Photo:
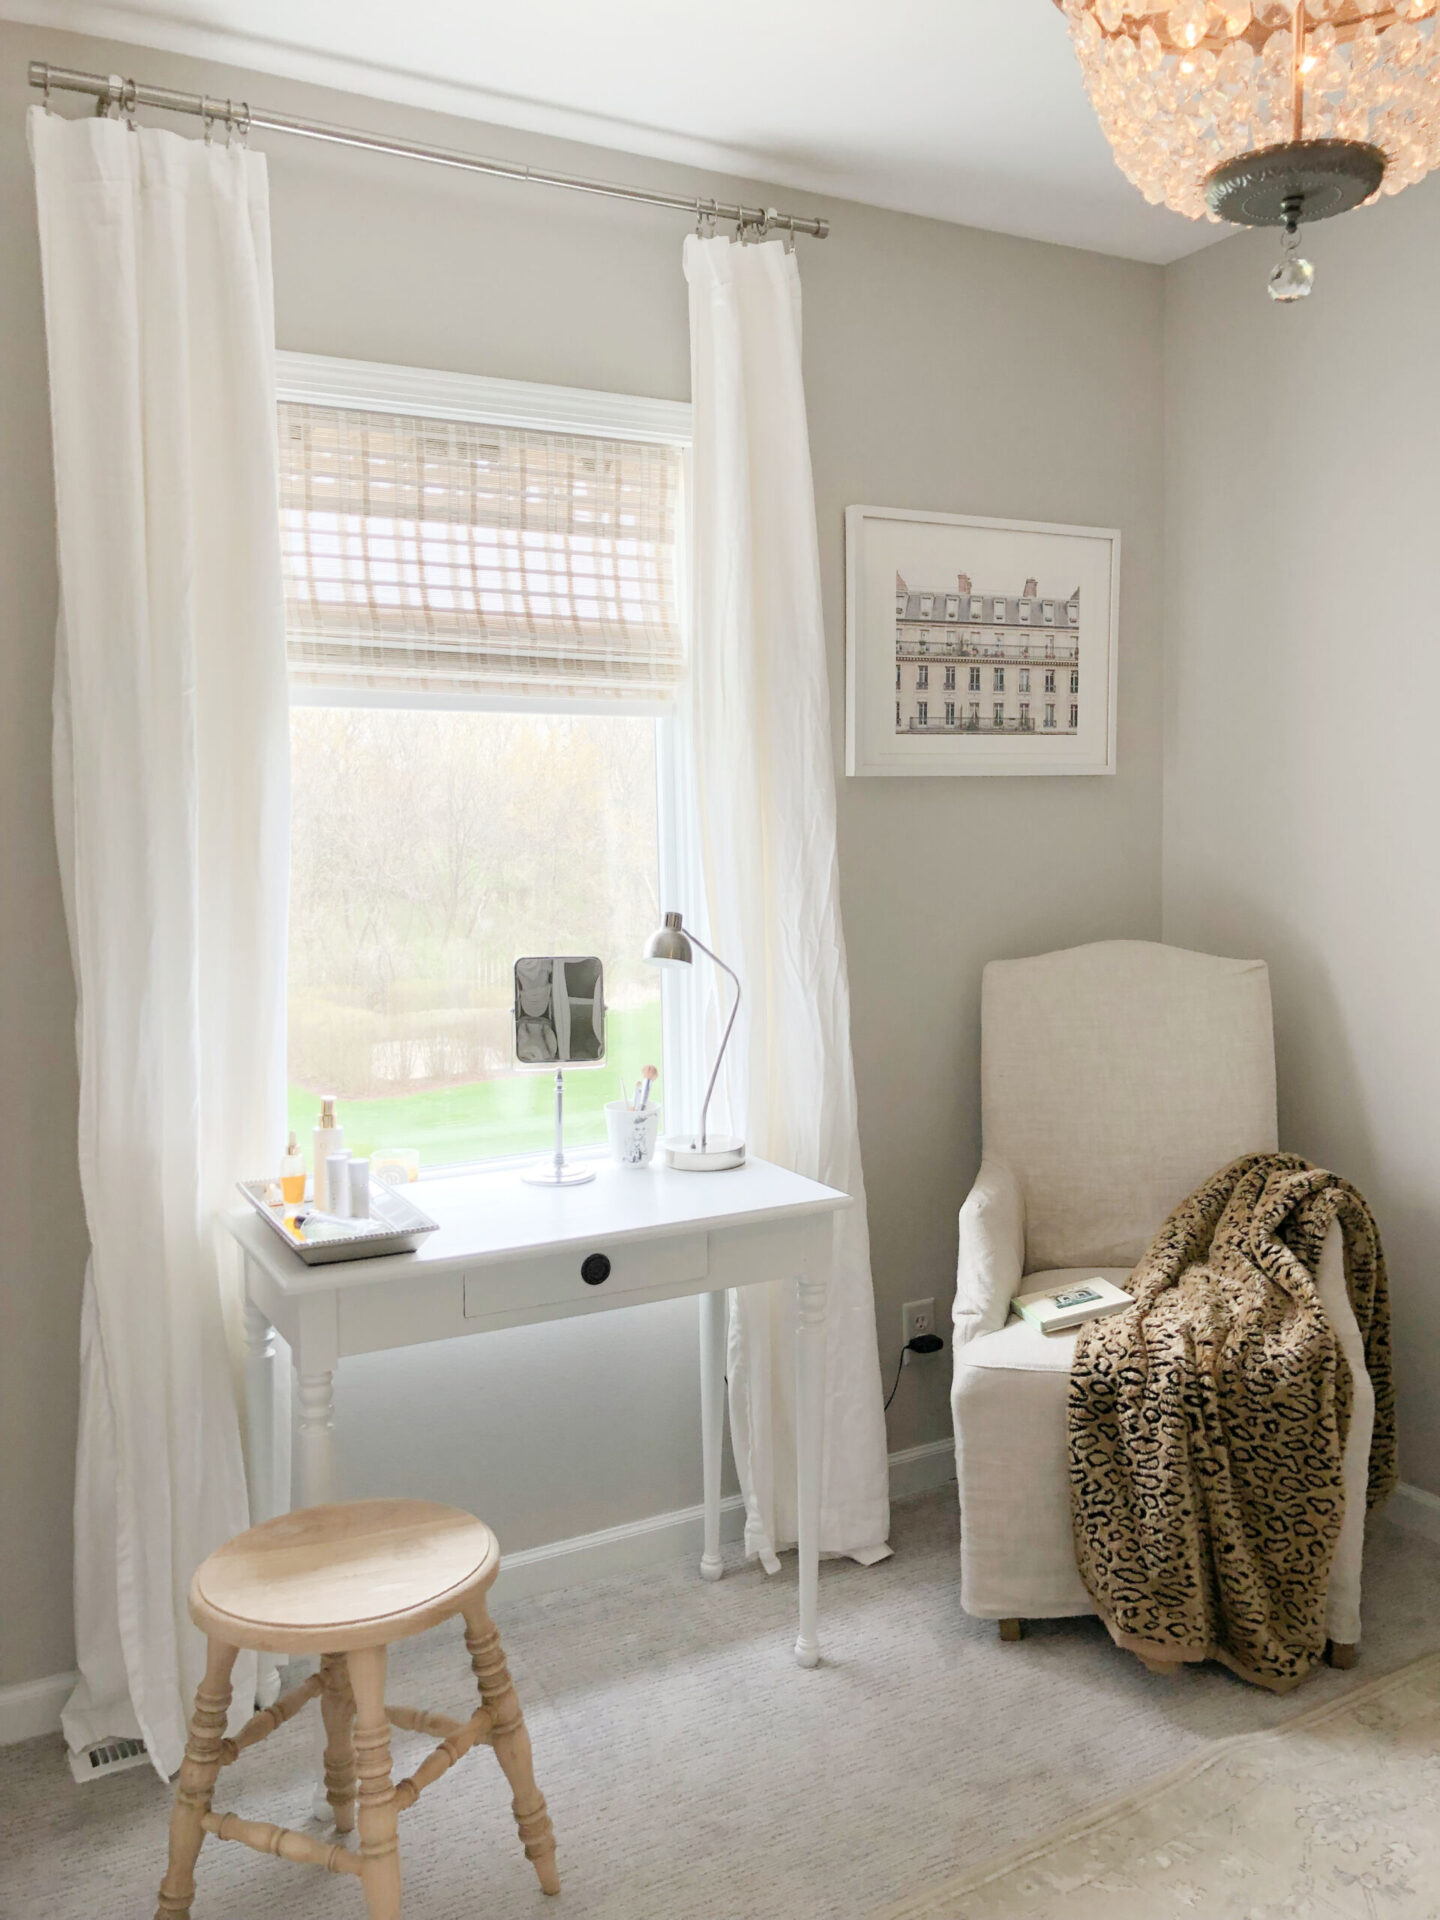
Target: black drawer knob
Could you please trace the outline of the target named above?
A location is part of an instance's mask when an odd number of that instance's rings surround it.
[[[608,1279],[612,1270],[610,1258],[602,1253],[593,1253],[585,1258],[581,1266],[581,1277],[587,1285],[598,1286]]]

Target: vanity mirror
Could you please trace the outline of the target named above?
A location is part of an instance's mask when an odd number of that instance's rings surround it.
[[[531,1184],[554,1185],[582,1184],[596,1177],[593,1168],[566,1162],[563,1145],[564,1069],[568,1066],[599,1066],[605,1061],[605,1017],[602,961],[596,956],[551,956],[521,956],[514,965],[515,1058],[521,1068],[555,1071],[555,1134],[553,1154],[525,1171],[522,1177]]]

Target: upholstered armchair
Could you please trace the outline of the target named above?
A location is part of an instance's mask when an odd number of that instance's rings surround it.
[[[1244,1153],[1278,1146],[1269,972],[1263,962],[1221,958],[1145,942],[1112,941],[986,966],[982,991],[982,1166],[960,1214],[952,1395],[961,1514],[961,1601],[971,1615],[999,1620],[1004,1638],[1019,1638],[1023,1620],[1094,1612],[1076,1567],[1070,1516],[1066,1420],[1068,1375],[1077,1335],[1044,1335],[1008,1311],[1012,1296],[1099,1273],[1121,1285],[1170,1211],[1207,1176]],[[1360,1567],[1374,1399],[1345,1285],[1339,1224],[1324,1243],[1318,1290],[1355,1375],[1355,1406],[1343,1464],[1348,1510],[1329,1590],[1327,1629],[1337,1664],[1346,1662],[1359,1638]]]

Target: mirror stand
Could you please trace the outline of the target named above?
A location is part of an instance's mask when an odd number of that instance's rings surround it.
[[[555,1076],[555,1139],[553,1155],[524,1170],[521,1177],[526,1183],[544,1186],[564,1186],[581,1184],[594,1180],[596,1176],[594,1167],[567,1162],[564,1152],[563,1139],[564,1086],[563,1071],[557,1068]]]

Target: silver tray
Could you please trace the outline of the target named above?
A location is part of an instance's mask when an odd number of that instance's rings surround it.
[[[374,1181],[370,1189],[371,1216],[366,1220],[350,1223],[354,1232],[309,1242],[297,1239],[284,1225],[284,1210],[271,1207],[265,1200],[266,1189],[276,1185],[272,1180],[238,1181],[237,1188],[283,1245],[308,1266],[414,1251],[424,1235],[437,1230],[439,1225],[393,1187]]]

